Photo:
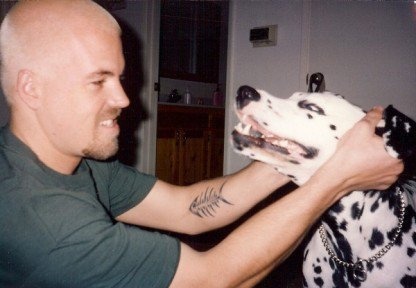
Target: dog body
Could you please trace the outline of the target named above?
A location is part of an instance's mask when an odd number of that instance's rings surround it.
[[[343,198],[329,209],[322,217],[322,229],[328,244],[325,248],[317,227],[311,231],[311,237],[304,252],[304,261],[303,270],[305,287],[416,287],[416,178],[414,173],[416,158],[416,123],[390,106],[377,128],[379,135],[383,137],[387,151],[391,156],[403,159],[405,164],[405,170],[398,181],[387,191],[356,191]],[[301,185],[334,153],[338,141],[365,113],[362,109],[348,102],[340,96],[329,93],[296,93],[287,99],[279,99],[266,92],[243,85],[238,91],[236,106],[236,112],[241,121],[233,132],[233,144],[236,151],[251,158],[271,164],[280,172],[290,177],[296,184]],[[399,232],[394,240],[401,214],[404,221]],[[327,250],[332,251],[336,257],[331,257]],[[349,264],[340,264],[338,260]],[[401,200],[398,191],[403,195]]]

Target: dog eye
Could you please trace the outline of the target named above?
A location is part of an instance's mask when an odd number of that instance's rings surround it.
[[[325,115],[325,114],[323,109],[317,105],[313,103],[308,102],[305,100],[298,102],[298,106],[303,109],[307,109],[308,110],[316,113],[320,115]]]

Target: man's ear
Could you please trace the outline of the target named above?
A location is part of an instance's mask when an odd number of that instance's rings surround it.
[[[40,96],[37,89],[36,84],[35,74],[29,70],[25,69],[19,71],[17,79],[16,88],[18,93],[18,97],[32,109],[37,109],[40,105]]]

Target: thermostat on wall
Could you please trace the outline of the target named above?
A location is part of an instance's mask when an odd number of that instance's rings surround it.
[[[253,44],[253,47],[258,47],[275,46],[277,41],[276,42],[277,36],[277,25],[269,25],[271,26],[257,27],[256,27],[250,30],[250,42],[254,43]]]

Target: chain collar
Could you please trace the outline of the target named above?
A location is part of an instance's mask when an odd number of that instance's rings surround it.
[[[363,262],[371,263],[379,259],[385,255],[392,247],[396,241],[401,232],[402,227],[404,219],[405,211],[406,206],[403,193],[398,186],[396,189],[396,193],[400,199],[400,208],[397,228],[393,237],[392,240],[372,256],[366,259],[359,259],[354,263],[346,262],[337,257],[334,252],[329,245],[329,243],[326,235],[327,233],[322,223],[321,224],[318,229],[319,234],[322,242],[325,248],[331,259],[335,261],[338,264],[346,268],[352,269],[354,279],[358,280],[362,282],[366,280],[367,276],[367,272]]]

